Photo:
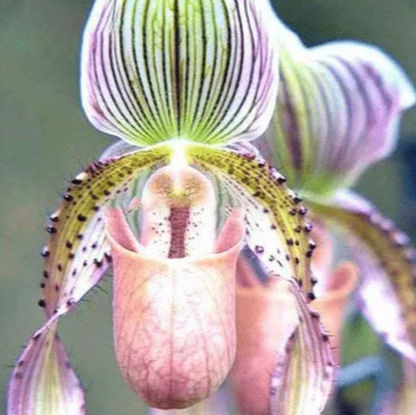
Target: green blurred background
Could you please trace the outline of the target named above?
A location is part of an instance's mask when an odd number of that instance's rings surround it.
[[[43,316],[37,304],[42,263],[39,253],[46,237],[43,227],[46,217],[58,204],[59,194],[70,178],[111,142],[111,138],[97,132],[86,121],[79,104],[78,78],[79,54],[82,30],[92,2],[88,0],[0,0],[0,369],[0,388],[5,391],[10,368],[32,331],[41,325]],[[349,38],[378,44],[399,61],[416,82],[416,4],[414,0],[275,0],[281,17],[297,31],[309,45],[334,39]],[[70,316],[62,319],[61,333],[68,347],[72,361],[87,390],[89,415],[144,414],[146,409],[127,388],[118,373],[112,354],[111,295],[98,292],[87,296],[87,300]],[[416,142],[416,110],[410,110],[403,122],[401,145],[395,157],[373,168],[361,181],[359,189],[378,205],[384,213],[395,219],[404,230],[411,232],[416,228],[416,183],[411,169],[416,165],[415,148],[411,145]],[[371,345],[361,344],[361,349],[379,347],[375,339]],[[108,281],[101,285],[111,294],[111,285]],[[367,415],[365,408],[353,413]]]

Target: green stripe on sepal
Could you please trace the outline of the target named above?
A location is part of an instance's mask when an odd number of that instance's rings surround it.
[[[247,236],[247,242],[269,273],[278,275],[288,279],[295,279],[299,284],[310,300],[314,299],[313,290],[314,281],[311,277],[310,262],[315,245],[310,239],[310,234],[312,227],[305,217],[307,212],[300,200],[285,184],[286,179],[260,157],[248,152],[239,152],[228,149],[216,148],[209,146],[190,144],[186,151],[191,162],[214,174],[235,198],[240,201],[246,212]]]
[[[81,89],[83,106],[90,121],[101,130],[136,145],[148,145],[174,138],[180,138],[208,143],[221,143],[236,139],[253,139],[259,137],[267,127],[273,112],[278,84],[277,53],[271,29],[272,25],[265,0],[97,0],[91,13],[84,37],[81,70]]]
[[[416,294],[415,283],[416,269],[415,264],[416,252],[409,244],[409,240],[406,235],[399,231],[392,221],[386,218],[372,206],[362,199],[351,193],[347,193],[336,197],[332,203],[322,204],[315,201],[308,201],[308,205],[317,216],[323,220],[337,223],[351,239],[351,247],[360,271],[361,284],[358,291],[362,304],[363,311],[374,327],[388,344],[416,363]]]

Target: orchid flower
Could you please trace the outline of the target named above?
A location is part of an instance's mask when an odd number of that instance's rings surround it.
[[[260,141],[256,142],[263,153],[268,155],[268,161],[282,167],[289,183],[302,197],[316,219],[339,226],[354,254],[360,280],[357,296],[363,313],[385,342],[406,358],[411,365],[416,364],[416,328],[415,251],[410,246],[408,237],[396,228],[392,221],[386,218],[370,203],[350,190],[365,169],[390,155],[396,146],[400,118],[403,111],[415,104],[415,90],[402,68],[382,51],[373,46],[350,41],[334,42],[311,48],[305,47],[297,35],[276,18],[276,25],[281,52],[281,75],[278,102],[270,129]],[[410,366],[406,373],[416,378],[414,367]]]
[[[87,413],[83,391],[57,333],[59,318],[75,309],[84,295],[99,283],[109,266],[114,268],[114,340],[116,357],[120,370],[130,387],[151,406],[162,410],[188,408],[210,397],[229,375],[241,340],[251,335],[237,332],[245,308],[251,305],[239,294],[237,311],[235,303],[239,270],[237,262],[244,245],[268,280],[263,290],[270,286],[271,307],[280,311],[265,314],[277,332],[260,334],[276,350],[262,388],[264,410],[269,414],[310,415],[321,413],[331,389],[334,370],[329,341],[318,314],[307,304],[315,298],[310,263],[315,245],[310,239],[311,228],[300,199],[285,185],[286,179],[247,144],[264,133],[273,114],[277,97],[279,40],[268,0],[96,0],[84,34],[81,68],[82,103],[88,119],[100,130],[122,139],[77,176],[65,192],[59,208],[50,218],[46,230],[51,235],[41,254],[45,258],[40,305],[45,309],[46,322],[30,339],[13,372],[9,388],[8,415],[74,415]],[[233,377],[248,390],[236,371]]]

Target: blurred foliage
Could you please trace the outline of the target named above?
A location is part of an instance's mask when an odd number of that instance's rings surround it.
[[[59,193],[71,177],[94,157],[111,140],[96,131],[87,123],[79,105],[78,73],[80,37],[92,1],[70,0],[0,0],[0,300],[0,386],[5,390],[11,366],[30,333],[42,323],[42,312],[36,307],[42,263],[38,253],[45,239],[43,228],[46,214],[57,205]],[[413,48],[416,43],[416,7],[413,0],[275,0],[280,15],[310,45],[335,39],[350,38],[378,44],[398,60],[416,81],[416,55]],[[68,346],[73,363],[87,390],[89,414],[112,415],[118,413],[137,415],[145,413],[145,408],[125,385],[117,371],[112,352],[111,309],[111,295],[92,293],[72,316],[63,319],[61,332]],[[398,221],[402,228],[408,228],[400,216],[401,177],[398,168],[400,156],[374,167],[364,178],[358,187],[386,213]],[[360,317],[352,320],[345,334],[344,361],[348,363],[371,354],[390,355]],[[343,414],[369,415],[374,381],[370,379],[338,395],[343,404]],[[411,111],[404,121],[403,132],[410,142],[416,135],[416,111]],[[111,293],[111,284],[107,282],[102,285]]]

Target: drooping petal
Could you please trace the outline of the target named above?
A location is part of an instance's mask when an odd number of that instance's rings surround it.
[[[328,337],[319,322],[319,315],[308,308],[303,295],[293,283],[280,278],[258,278],[258,271],[248,259],[240,257],[237,278],[237,356],[231,375],[231,383],[241,413],[245,415],[295,415],[305,414],[312,415],[321,413],[331,390],[334,369]]]
[[[220,252],[210,255],[170,259],[153,256],[151,251],[142,246],[135,240],[120,209],[108,210],[108,229],[114,263],[114,319],[116,356],[121,372],[134,391],[153,407],[164,409],[185,408],[207,398],[221,385],[233,364],[235,353],[235,322],[234,299],[235,270],[244,232],[244,227],[241,213],[237,212],[224,227],[227,237],[220,238]]]
[[[392,221],[384,217],[370,204],[352,193],[339,194],[330,204],[324,205],[309,201],[309,205],[320,218],[338,223],[351,239],[351,246],[359,269],[360,283],[358,294],[361,299],[363,312],[371,323],[376,331],[382,335],[385,342],[412,361],[416,363],[416,292],[414,288],[415,280],[414,250],[410,247],[408,238],[396,228]]]
[[[159,147],[148,150],[138,151],[116,158],[99,161],[90,165],[86,170],[77,176],[64,194],[62,203],[58,211],[51,216],[47,229],[51,235],[47,244],[41,253],[45,258],[45,263],[43,285],[43,303],[48,317],[62,315],[72,307],[84,296],[87,291],[97,284],[111,259],[109,255],[109,247],[106,240],[105,227],[101,210],[102,206],[121,196],[125,190],[138,174],[148,168],[167,159],[169,151],[167,148]]]
[[[286,354],[286,348],[289,338],[293,335],[299,324],[299,318],[296,306],[296,299],[291,292],[288,286],[290,283],[283,279],[271,279],[265,285],[251,275],[253,271],[247,260],[240,259],[237,271],[237,278],[241,281],[237,288],[236,312],[237,316],[237,351],[236,360],[230,377],[233,392],[241,413],[245,415],[271,415],[271,404],[270,397],[272,381],[272,372],[276,367],[279,357]]]
[[[62,315],[72,310],[82,297],[99,282],[111,261],[101,210],[102,206],[121,195],[139,172],[158,162],[163,162],[168,153],[167,149],[160,147],[90,164],[86,170],[77,176],[64,194],[60,209],[51,216],[47,229],[51,236],[42,251],[45,261],[42,284],[43,296],[38,305],[45,307],[47,322],[32,337],[22,356],[31,382],[29,386],[25,384],[19,389],[16,383],[15,373],[21,373],[18,362],[13,373],[8,398],[10,411],[9,415],[16,415],[13,411],[21,405],[29,412],[20,412],[29,414],[32,407],[47,408],[55,402],[57,406],[52,406],[51,415],[65,415],[71,413],[62,403],[64,399],[71,400],[69,385],[74,383],[75,375],[69,370],[65,378],[63,366],[67,365],[64,348],[55,340],[57,319]],[[62,396],[52,396],[50,388],[54,387],[47,382],[57,382],[60,378]],[[28,388],[33,382],[41,385],[40,393],[36,389],[30,390],[30,407],[26,401]],[[41,363],[47,367],[57,368],[48,378]]]
[[[309,307],[302,292],[292,283],[291,289],[297,300],[297,305],[300,323],[294,336],[290,341],[284,355],[279,356],[277,367],[273,374],[272,392],[271,399],[272,415],[317,415],[322,413],[332,389],[335,369],[328,335],[320,322],[319,314]]]
[[[56,324],[53,324],[47,331],[32,340],[20,357],[12,374],[9,387],[9,397],[7,410],[8,415],[85,415],[85,400],[81,385],[69,363],[65,349],[56,334]]]
[[[97,0],[91,13],[84,35],[81,70],[81,89],[83,106],[90,121],[100,130],[115,135],[132,144],[147,145],[174,138],[181,138],[208,143],[222,143],[237,139],[253,139],[259,137],[267,127],[273,112],[278,84],[277,54],[272,21],[267,0],[196,0]]]
[[[339,362],[340,339],[344,314],[347,303],[349,298],[357,284],[358,278],[358,274],[356,266],[351,263],[347,262],[342,264],[329,276],[327,286],[325,290],[325,295],[321,298],[319,298],[312,303],[313,308],[320,313],[324,325],[331,335],[331,345],[334,351],[334,356],[337,363]]]
[[[195,144],[188,147],[187,154],[192,163],[214,174],[220,182],[244,208],[246,213],[246,240],[253,252],[258,258],[267,272],[290,280],[295,279],[310,300],[314,299],[313,288],[315,280],[311,278],[310,267],[310,261],[315,245],[308,237],[313,227],[305,220],[306,210],[302,205],[301,200],[285,186],[286,179],[260,157],[249,153],[238,153],[232,150]]]
[[[304,47],[289,29],[279,22],[278,37],[282,49],[280,90],[273,124],[259,144],[264,154],[269,154],[272,164],[281,167],[288,178],[290,185],[306,192],[323,193],[351,185],[366,167],[391,154],[396,144],[400,117],[403,111],[415,103],[415,90],[402,68],[390,57],[376,47],[356,42],[335,42],[312,48]]]

